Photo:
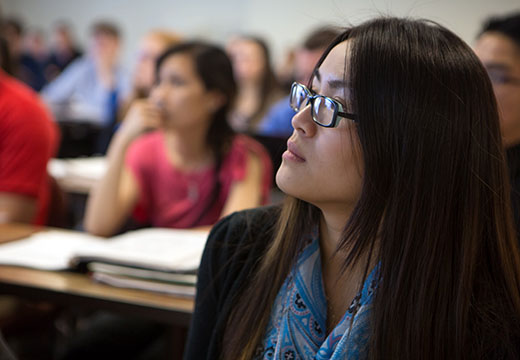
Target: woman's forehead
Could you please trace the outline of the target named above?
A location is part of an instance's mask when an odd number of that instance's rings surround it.
[[[177,69],[178,68],[193,70],[193,58],[189,54],[182,52],[176,53],[169,56],[164,60],[160,70],[168,71],[173,68]]]
[[[350,52],[349,49],[350,42],[347,40],[340,43],[333,48],[329,53],[320,66],[317,73],[317,80],[321,83],[326,82],[332,80],[343,80],[345,76],[345,72],[349,57]]]

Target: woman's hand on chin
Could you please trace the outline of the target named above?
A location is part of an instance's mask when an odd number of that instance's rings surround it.
[[[118,132],[128,140],[132,140],[148,130],[162,128],[163,119],[163,115],[159,107],[155,104],[146,99],[140,99],[134,101],[131,106],[126,117],[124,119]]]

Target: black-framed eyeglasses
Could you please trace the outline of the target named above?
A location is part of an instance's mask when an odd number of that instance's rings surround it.
[[[345,112],[342,104],[331,98],[322,95],[314,94],[305,86],[299,83],[295,82],[292,85],[290,95],[290,106],[294,111],[299,112],[310,103],[311,107],[311,113],[313,121],[317,124],[324,127],[336,127],[338,124],[338,117],[347,118],[357,123],[357,118],[355,114]]]

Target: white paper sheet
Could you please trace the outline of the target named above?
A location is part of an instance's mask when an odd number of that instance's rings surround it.
[[[70,261],[76,256],[102,258],[116,262],[119,262],[166,271],[190,271],[198,268],[208,233],[204,231],[183,230],[152,228],[134,231],[108,239],[101,238],[78,232],[53,230],[40,232],[32,235],[28,238],[0,245],[0,264],[21,266],[49,270],[62,270],[70,267]]]
[[[157,228],[149,228],[130,232],[114,237],[107,242],[106,246],[101,248],[95,247],[86,251],[82,250],[77,252],[75,256],[105,258],[111,260],[118,261],[122,261],[140,266],[167,271],[190,271],[198,269],[200,261],[207,237],[208,231],[180,230]]]
[[[106,157],[87,157],[89,158],[67,159],[50,159],[48,166],[48,172],[54,177],[58,179],[66,178],[75,179],[86,179],[96,181],[103,177],[107,168]]]
[[[45,231],[34,234],[27,238],[0,245],[0,264],[7,265],[14,265],[47,270],[63,270],[69,268],[69,261],[76,252],[89,251],[104,247],[107,241],[90,235],[77,232],[57,231]]]

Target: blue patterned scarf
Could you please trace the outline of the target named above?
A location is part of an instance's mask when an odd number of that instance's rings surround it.
[[[370,273],[365,282],[362,291],[356,295],[348,309],[340,321],[327,337],[326,330],[327,305],[322,278],[322,273],[319,240],[317,236],[313,236],[311,241],[302,252],[292,270],[280,289],[274,304],[263,342],[256,350],[254,359],[316,359],[320,360],[329,359],[342,359],[357,360],[366,358],[369,333],[369,323],[368,318],[374,291],[376,286],[375,274],[377,267]]]

